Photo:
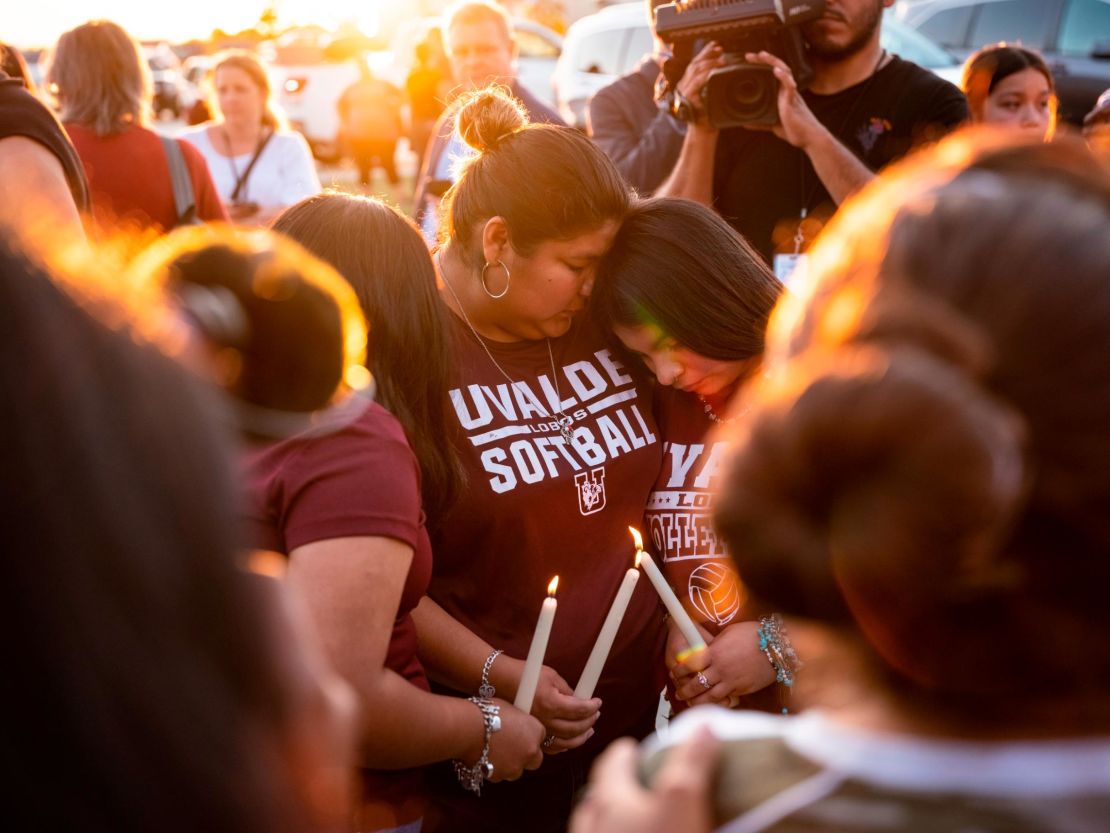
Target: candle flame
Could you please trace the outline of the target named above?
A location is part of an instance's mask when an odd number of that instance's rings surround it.
[[[635,558],[634,566],[638,569],[640,566],[641,560],[643,556],[643,551],[640,549],[638,549]]]
[[[643,543],[641,535],[639,531],[633,527],[628,527],[628,528],[634,540],[635,547],[638,552],[642,551],[643,547]]]
[[[547,596],[555,596],[559,581],[559,577],[556,575],[551,581],[548,586],[547,591]]]

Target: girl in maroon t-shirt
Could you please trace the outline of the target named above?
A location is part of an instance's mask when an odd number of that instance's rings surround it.
[[[703,631],[708,649],[680,663],[679,655],[687,645],[677,627],[670,630],[666,659],[673,680],[669,691],[683,704],[732,703],[773,683],[776,673],[760,649],[759,622],[752,620],[730,559],[711,524],[711,508],[727,447],[712,429],[741,417],[744,411],[728,411],[728,402],[744,380],[759,369],[768,316],[783,290],[779,282],[745,241],[710,209],[692,202],[669,199],[647,201],[632,209],[599,269],[591,310],[598,323],[611,328],[627,350],[639,357],[664,387],[657,396],[656,410],[663,442],[663,466],[646,506],[645,521],[653,548],[673,589]]]

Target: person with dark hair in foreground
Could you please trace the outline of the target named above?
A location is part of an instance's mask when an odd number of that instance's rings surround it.
[[[0,754],[6,794],[14,797],[4,815],[12,829],[47,831],[198,831],[319,832],[345,830],[353,700],[307,642],[295,607],[274,580],[247,571],[239,554],[230,439],[221,427],[222,412],[209,389],[117,322],[110,326],[81,307],[80,285],[66,291],[24,258],[0,244],[0,419],[1,551],[6,555],[0,651],[7,672],[0,699],[8,719]]]
[[[749,605],[723,545],[711,525],[711,505],[719,485],[727,444],[714,429],[728,422],[728,403],[744,381],[759,372],[768,317],[783,288],[756,252],[710,208],[693,202],[669,198],[649,200],[635,206],[624,220],[610,251],[601,261],[590,304],[590,315],[602,326],[613,331],[625,348],[645,364],[659,382],[655,410],[665,449],[663,465],[647,504],[644,521],[647,538],[674,590],[701,629],[709,649],[683,659],[687,644],[680,630],[671,623],[665,660],[671,674],[667,695],[673,708],[709,703],[732,704],[775,683],[776,673],[759,648],[760,614]]]
[[[650,755],[641,772],[654,787],[640,786],[636,748],[627,740],[609,750],[571,827],[572,833],[736,831],[905,831],[1000,830],[1045,833],[1104,830],[1110,814],[1110,653],[1107,649],[1110,530],[1110,284],[1110,177],[1079,144],[1009,136],[960,135],[878,180],[844,209],[814,252],[808,300],[776,314],[769,339],[767,373],[751,393],[752,412],[735,426],[736,445],[715,518],[751,592],[789,617],[792,634],[812,659],[798,679],[798,696],[814,708],[794,719],[699,708],[680,718],[656,747],[670,748],[670,758]]]

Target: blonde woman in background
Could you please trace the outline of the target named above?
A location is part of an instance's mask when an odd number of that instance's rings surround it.
[[[287,128],[272,106],[270,83],[265,66],[255,54],[240,50],[225,52],[215,63],[212,80],[219,118],[189,130],[184,135],[205,157],[219,192],[234,222],[246,225],[264,225],[285,208],[321,190],[312,154],[303,136]]]
[[[149,127],[152,84],[149,69],[136,41],[116,23],[102,20],[88,22],[63,34],[54,48],[47,74],[48,84],[55,88],[61,119],[84,166],[89,183],[94,226],[102,232],[119,228],[168,230],[181,222],[176,209],[169,164],[160,136]],[[196,214],[187,220],[227,220],[203,157],[190,144],[177,142],[191,180]]]

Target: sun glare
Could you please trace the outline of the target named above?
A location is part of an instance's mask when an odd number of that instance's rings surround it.
[[[45,0],[31,4],[13,4],[3,12],[4,39],[25,48],[51,46],[62,33],[92,19],[113,20],[141,40],[166,40],[174,43],[207,38],[217,29],[231,33],[257,26],[264,13],[271,9],[276,15],[276,24],[279,29],[314,24],[330,31],[353,27],[364,35],[374,36],[382,29],[383,14],[395,20],[408,14],[386,6],[384,0],[248,0],[232,3],[223,0],[198,0],[178,5],[152,4],[144,0],[101,0],[93,5],[77,0]]]

